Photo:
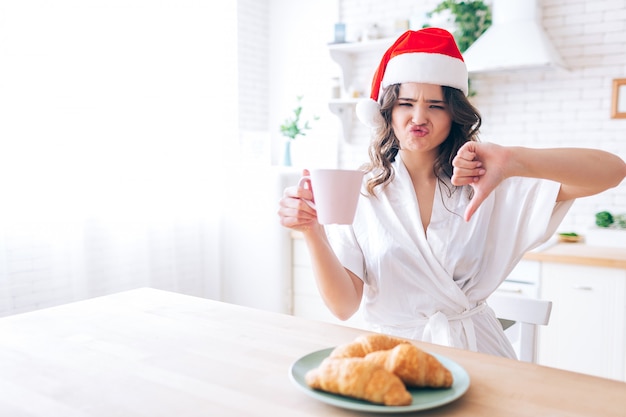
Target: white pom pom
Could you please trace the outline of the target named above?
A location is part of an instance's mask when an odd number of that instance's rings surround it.
[[[357,103],[356,108],[356,112],[358,119],[368,127],[376,129],[382,127],[384,124],[384,120],[380,112],[380,107],[379,103],[375,101],[370,98],[361,100]]]

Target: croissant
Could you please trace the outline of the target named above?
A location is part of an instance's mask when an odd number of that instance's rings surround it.
[[[438,388],[448,388],[452,386],[453,380],[451,372],[436,358],[430,354],[409,343],[403,343],[389,350],[372,352],[365,356],[365,361],[370,361],[383,367],[397,376],[408,386]]]
[[[358,337],[352,342],[335,347],[329,356],[332,358],[355,357],[362,357],[371,352],[391,349],[400,344],[409,342],[405,340],[387,335],[373,333],[375,334],[366,334]]]
[[[412,397],[399,377],[373,362],[360,358],[342,358],[338,359],[326,358],[318,367],[311,370],[305,375],[305,381],[311,388],[367,401],[388,406],[400,406],[412,404]]]

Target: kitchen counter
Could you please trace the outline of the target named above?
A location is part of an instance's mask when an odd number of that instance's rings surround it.
[[[558,243],[544,250],[528,252],[523,259],[547,262],[551,262],[604,267],[619,268],[626,269],[626,249],[613,247],[608,247],[590,246],[583,243]]]
[[[310,353],[354,340],[363,330],[154,289],[142,288],[0,319],[0,416],[88,417],[133,416],[170,417],[210,416],[351,416],[364,415],[324,403],[306,394],[289,379],[289,368],[295,361]],[[538,416],[593,416],[624,417],[625,383],[488,355],[419,342],[413,342],[423,349],[443,356],[459,364],[469,375],[469,389],[459,398],[448,404],[406,415],[507,417]]]

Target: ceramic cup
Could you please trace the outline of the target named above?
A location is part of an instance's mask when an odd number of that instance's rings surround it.
[[[363,175],[363,171],[357,170],[335,169],[312,169],[309,176],[302,177],[299,182],[299,187],[304,187],[308,186],[313,191],[315,202],[305,201],[312,207],[316,209],[319,224],[350,224],[353,222],[359,197]]]

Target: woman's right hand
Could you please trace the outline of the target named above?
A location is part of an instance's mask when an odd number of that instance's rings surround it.
[[[314,201],[313,190],[307,187],[297,185],[288,187],[284,191],[283,196],[279,202],[279,207],[278,214],[280,218],[280,222],[282,226],[295,230],[305,232],[319,226],[317,219],[317,211],[309,205],[305,200]],[[305,169],[302,176],[309,176],[309,171]],[[310,181],[303,184],[310,184]]]

